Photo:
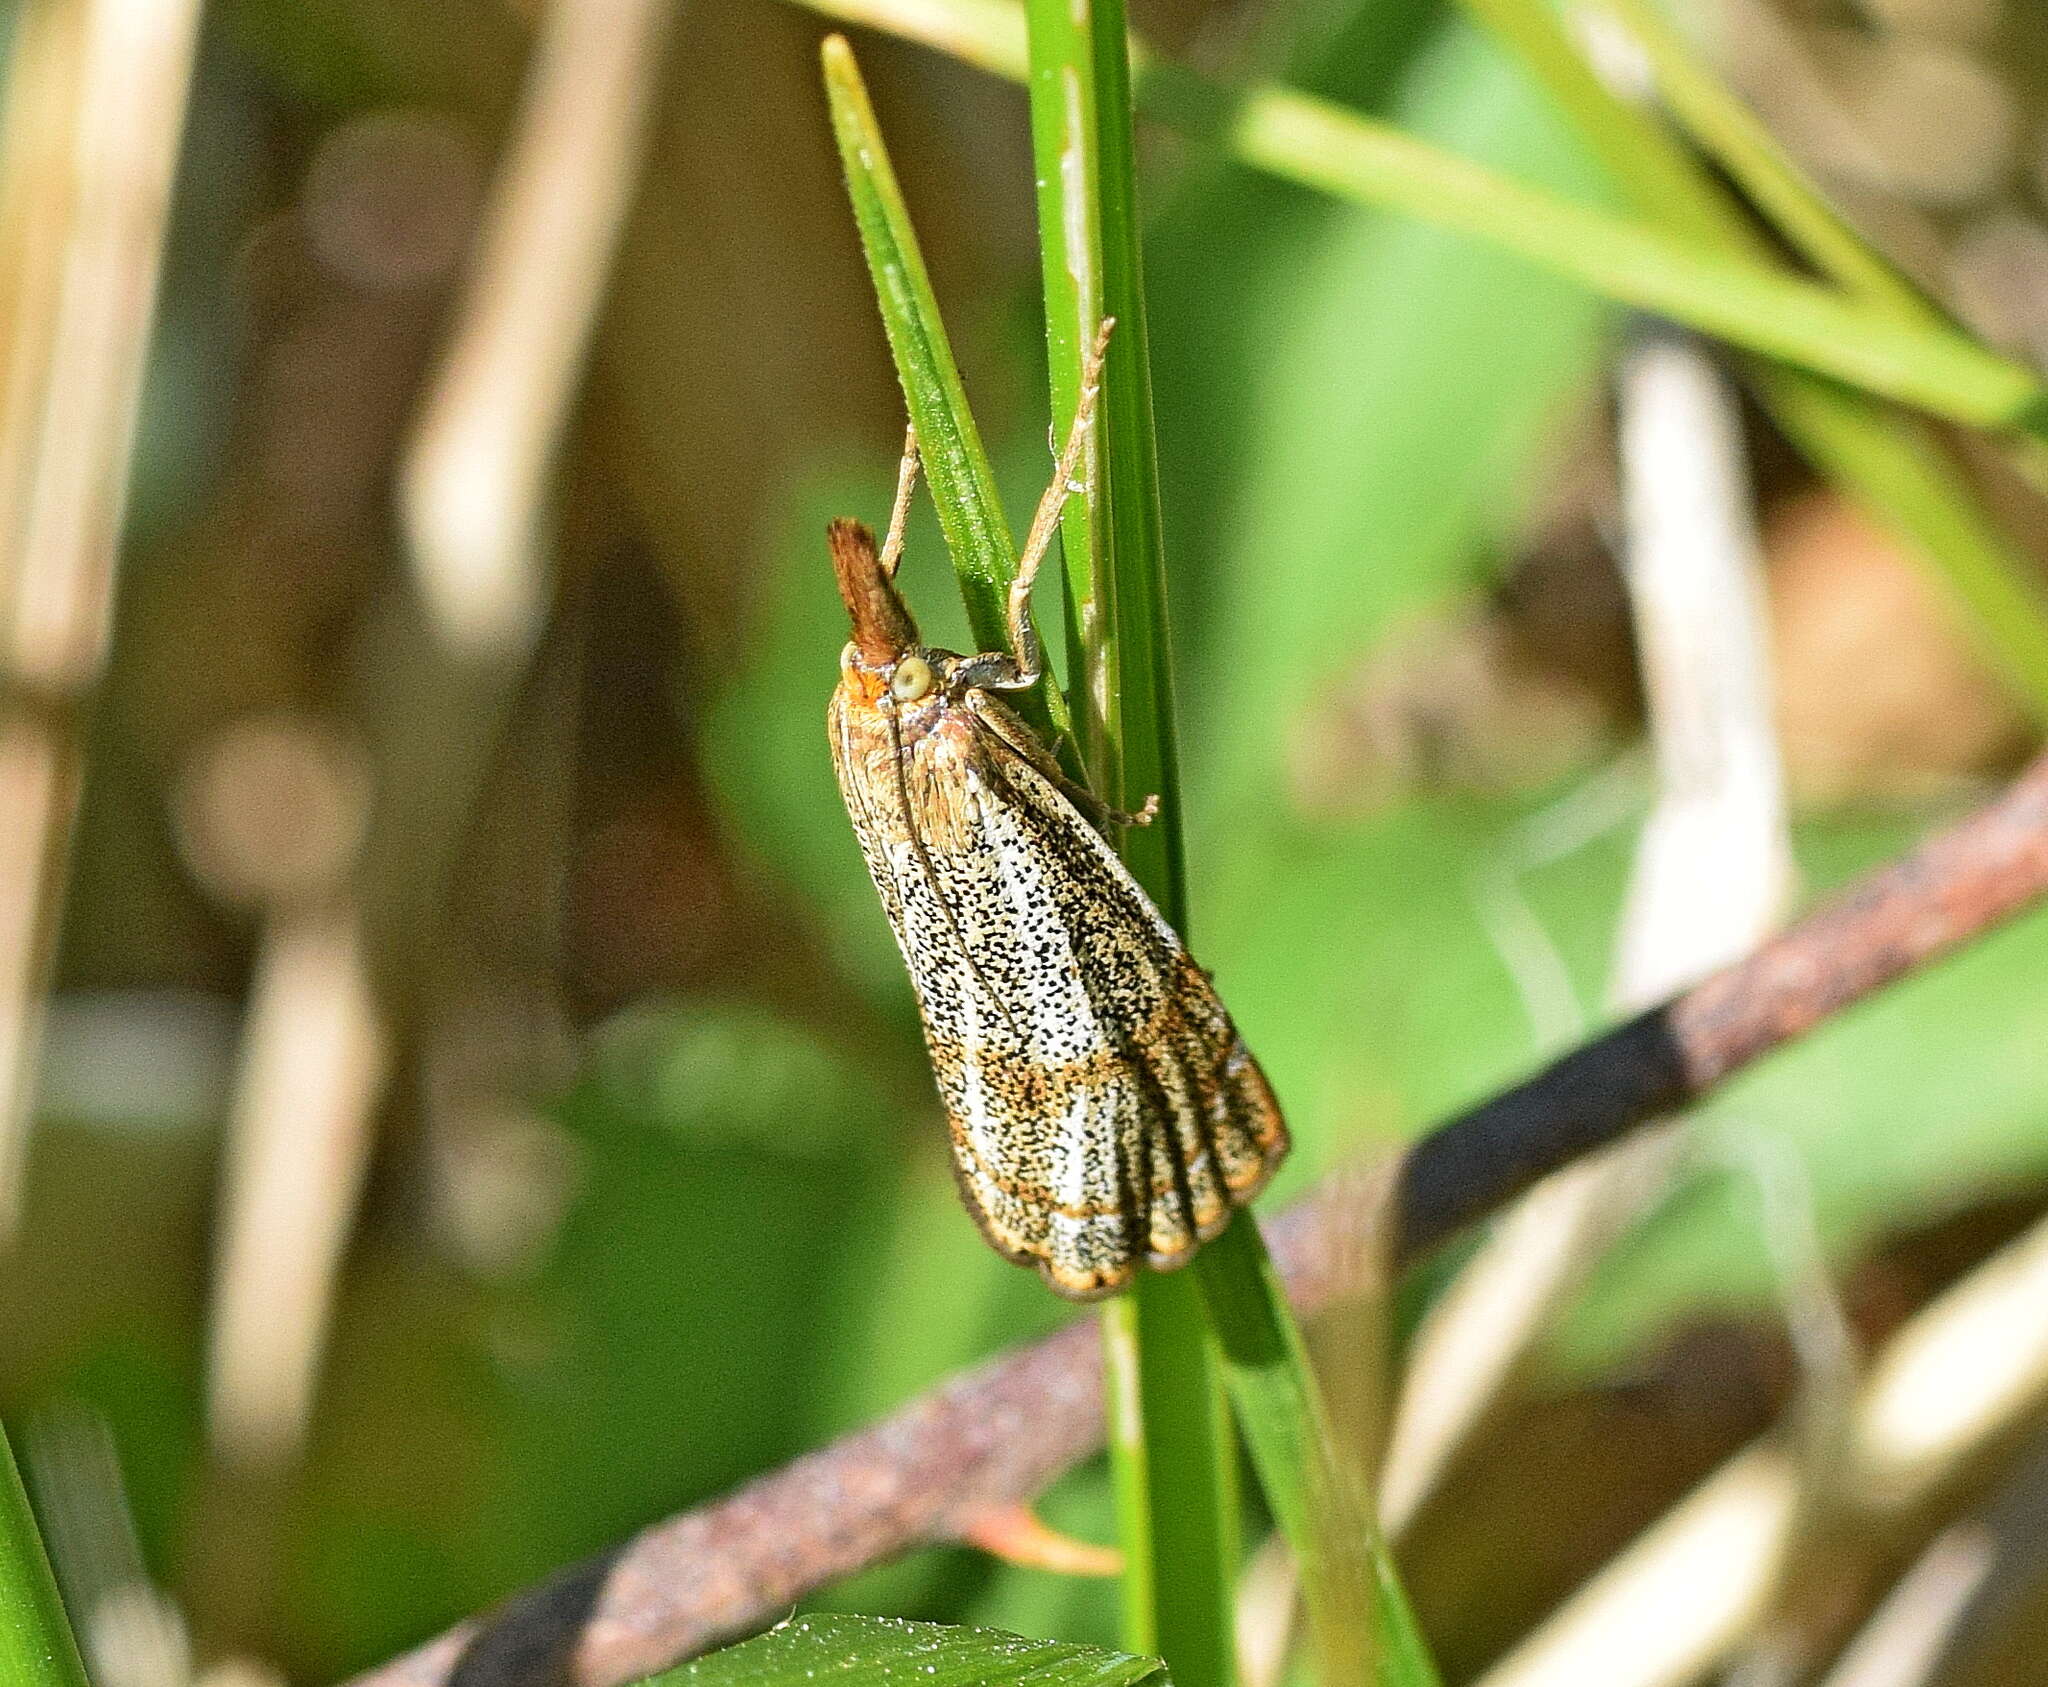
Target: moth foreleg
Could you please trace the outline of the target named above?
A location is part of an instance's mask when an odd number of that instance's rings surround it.
[[[1119,829],[1152,824],[1159,810],[1160,798],[1156,793],[1148,796],[1138,812],[1126,811],[1107,804],[1091,791],[1067,777],[1064,771],[1055,767],[1053,776],[1059,788],[1098,832],[1107,832],[1112,826]]]
[[[1130,813],[1108,805],[1089,788],[1068,776],[1055,757],[1028,735],[1028,729],[1016,723],[1016,733],[1026,735],[1023,743],[1009,730],[1016,718],[1005,713],[995,715],[986,703],[974,710],[987,741],[1023,762],[1058,789],[1098,833],[1107,833],[1110,827],[1148,826],[1155,817],[1160,803],[1157,795],[1150,796],[1138,812]]]
[[[1084,359],[1074,421],[1056,465],[1054,477],[1039,502],[1008,598],[1008,631],[1017,662],[1017,677],[1009,683],[1016,688],[1034,683],[1042,670],[1042,651],[1030,614],[1030,593],[1049,549],[1067,498],[1085,488],[1076,478],[1091,439],[1106,350],[1114,319],[1105,317]]]
[[[908,516],[919,468],[919,449],[915,425],[907,425],[896,491],[886,534],[879,558],[880,569],[885,578],[893,579],[897,572],[904,544]]]

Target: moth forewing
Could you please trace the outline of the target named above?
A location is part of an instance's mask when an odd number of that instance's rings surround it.
[[[1271,1089],[1201,969],[1079,805],[1100,806],[1070,783],[1027,725],[993,693],[1031,684],[1039,667],[1027,596],[1082,457],[1109,323],[1103,324],[1055,480],[1040,504],[1009,600],[1012,653],[957,654],[925,647],[893,580],[916,460],[909,440],[886,544],[853,521],[834,522],[829,531],[835,574],[853,626],[827,719],[836,772],[854,829],[910,975],[950,1129],[955,1171],[971,1213],[998,1252],[1036,1266],[1058,1292],[1087,1300],[1125,1287],[1141,1264],[1165,1270],[1183,1263],[1265,1185],[1287,1151],[1288,1137]]]
[[[1085,822],[1063,789],[1056,768],[1015,717],[992,698],[970,694],[966,701],[980,724],[974,780],[986,838],[1010,888],[1018,924],[1034,938],[1023,978],[1041,996],[1052,979],[1072,980],[1071,996],[1053,1010],[1071,1017],[1046,1025],[1026,1057],[1052,1076],[1047,1108],[1107,1126],[1114,1139],[1124,1262],[1099,1289],[1122,1284],[1136,1259],[1170,1269],[1223,1227],[1233,1206],[1249,1200],[1275,1170],[1287,1140],[1274,1097],[1204,974],[1102,836]],[[1048,1275],[1072,1292],[1085,1286],[1055,1258]],[[1095,1133],[1085,1130],[1067,1149],[1085,1152]]]
[[[1060,770],[1020,718],[972,678],[994,659],[922,648],[868,537],[863,572],[860,530],[835,530],[835,557],[855,627],[828,717],[834,761],[851,820],[912,980],[950,1128],[955,1169],[968,1205],[991,1243],[1009,1258],[1034,1264],[1061,1294],[1089,1299],[1126,1286],[1139,1265],[1178,1266],[1266,1183],[1287,1148],[1286,1132],[1270,1089],[1200,968],[1066,790]]]

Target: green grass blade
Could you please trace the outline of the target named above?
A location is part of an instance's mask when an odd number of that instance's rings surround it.
[[[1851,291],[1905,319],[1923,323],[1945,323],[1945,319],[1920,292],[1850,226],[1792,160],[1755,114],[1708,68],[1678,29],[1649,0],[1595,0],[1595,6],[1617,19],[1644,52],[1664,104],[1695,142],[1721,165],[1754,204],[1816,269]]]
[[[1070,713],[1084,725],[1084,756],[1124,807],[1157,792],[1162,812],[1152,828],[1125,834],[1132,871],[1179,926],[1186,928],[1170,664],[1165,639],[1165,584],[1136,203],[1125,24],[1119,0],[1098,0],[1078,18],[1064,0],[1029,0],[1030,80],[1055,414],[1071,414],[1081,350],[1102,314],[1118,318],[1103,395],[1103,464],[1090,500],[1065,527],[1081,686],[1102,688],[1096,707],[1076,695]],[[1229,1679],[1228,1564],[1220,1531],[1189,1505],[1226,1488],[1207,1466],[1190,1467],[1179,1448],[1210,1410],[1215,1388],[1205,1360],[1205,1331],[1189,1296],[1195,1289],[1223,1348],[1226,1371],[1269,1501],[1296,1551],[1325,1682],[1363,1681],[1376,1658],[1390,1687],[1434,1682],[1384,1554],[1378,1554],[1363,1481],[1338,1479],[1341,1462],[1300,1337],[1275,1286],[1255,1224],[1247,1215],[1202,1253],[1189,1278],[1141,1279],[1131,1312],[1114,1315],[1107,1329],[1113,1376],[1135,1345],[1150,1468],[1173,1479],[1150,1484],[1143,1540],[1154,1562],[1132,1567],[1133,1590],[1153,1600],[1159,1647],[1180,1680]],[[1375,1613],[1375,1584],[1390,1590],[1387,1609]],[[1175,1642],[1207,1651],[1199,1662]]]
[[[1068,701],[1081,759],[1097,792],[1127,810],[1157,794],[1160,811],[1151,827],[1126,830],[1118,842],[1134,874],[1176,925],[1186,919],[1171,679],[1164,639],[1164,562],[1133,162],[1125,27],[1120,0],[1102,0],[1078,13],[1064,0],[1032,0],[1027,19],[1052,414],[1064,422],[1075,414],[1084,354],[1106,315],[1117,319],[1101,396],[1095,471],[1062,514],[1071,669]],[[1105,1310],[1103,1327],[1112,1462],[1124,1556],[1125,1643],[1166,1657],[1182,1687],[1224,1687],[1234,1679],[1234,1588],[1240,1536],[1233,1436],[1199,1296],[1188,1279],[1142,1275],[1131,1293]]]
[[[1166,574],[1148,332],[1136,191],[1131,84],[1123,0],[1094,0],[1083,45],[1093,52],[1091,108],[1096,139],[1093,179],[1104,307],[1120,324],[1109,350],[1102,401],[1107,463],[1108,548],[1103,569],[1109,579],[1114,678],[1125,720],[1119,760],[1121,806],[1133,808],[1155,794],[1160,804],[1154,825],[1126,831],[1122,846],[1126,861],[1172,922],[1185,931],[1187,918],[1173,675],[1167,641]],[[1054,0],[1041,0],[1038,11],[1050,15]]]
[[[1765,379],[1765,391],[1811,394],[1779,417],[1797,444],[1822,463],[1890,530],[1916,547],[1968,611],[1980,640],[2035,714],[2048,719],[2048,692],[2037,680],[2047,610],[2024,551],[1980,509],[1961,474],[1924,437],[1909,448],[1912,488],[1901,494],[1886,477],[1897,439],[1860,395],[1787,371]],[[1229,140],[1235,153],[1281,176],[1521,250],[1505,200],[1473,205],[1499,177],[1471,177],[1460,161],[1407,142],[1382,125],[1279,88],[1263,88],[1245,97]],[[1569,111],[1585,111],[1596,98],[1611,108],[1587,136],[1639,209],[1687,238],[1658,250],[1665,256],[1711,240],[1728,252],[1755,253],[1761,249],[1731,202],[1654,120],[1608,95],[1554,28],[1510,0],[1493,0],[1477,13],[1498,31],[1509,20],[1521,31],[1510,42],[1549,41],[1542,53],[1519,52]],[[859,20],[958,54],[999,74],[1022,78],[1017,12],[995,0],[956,0],[911,9],[899,0],[807,0],[816,11]],[[1219,100],[1179,100],[1165,115],[1179,121],[1213,122]],[[1541,241],[1559,272],[1591,282],[1553,230]],[[1545,215],[1563,202],[1514,189],[1519,211]],[[1441,200],[1430,185],[1444,173],[1463,178],[1464,193]],[[2007,611],[1987,620],[1983,605],[1994,596]],[[1638,225],[1611,218],[1606,226],[1632,232]],[[1989,592],[1981,581],[1991,574],[2002,578]],[[2041,481],[2048,482],[2048,467],[2031,464]]]
[[[959,570],[975,637],[986,650],[1005,649],[1004,596],[1016,569],[1016,552],[1000,503],[991,466],[971,414],[918,243],[860,73],[847,41],[835,35],[823,42],[822,59],[834,133],[889,340],[948,547]]]
[[[1124,1568],[1124,1644],[1166,1657],[1177,1680],[1220,1687],[1235,1680],[1234,1595],[1241,1529],[1234,1463],[1235,1442],[1200,1299],[1191,1280],[1149,1274],[1104,1309],[1106,1380],[1112,1425],[1110,1446]]]
[[[1092,47],[1084,12],[1079,19],[1057,0],[1032,0],[1027,9],[1028,70],[1052,415],[1065,421],[1075,415],[1083,357],[1110,309],[1107,302],[1100,209],[1101,166]],[[1069,635],[1068,704],[1081,761],[1094,791],[1118,806],[1129,807],[1122,771],[1122,689],[1111,666],[1121,648],[1116,629],[1115,579],[1101,568],[1106,539],[1097,529],[1116,467],[1106,461],[1102,443],[1116,451],[1120,438],[1105,402],[1098,439],[1098,469],[1082,493],[1067,500],[1061,523]],[[1115,346],[1118,392],[1129,364],[1123,340],[1142,334],[1142,324],[1125,324]]]
[[[87,1687],[86,1675],[23,1484],[4,1435],[0,1431],[0,1681],[11,1687]]]
[[[1697,165],[1677,140],[1648,110],[1616,97],[1591,68],[1551,11],[1515,0],[1462,0],[1465,10],[1515,58],[1546,91],[1590,151],[1639,209],[1655,206],[1657,222],[1709,248],[1734,246],[1762,259],[1763,252],[1731,202],[1700,193]]]
[[[1231,1397],[1264,1491],[1295,1556],[1324,1684],[1376,1681],[1380,1687],[1437,1687],[1437,1673],[1374,1521],[1363,1475],[1329,1423],[1303,1343],[1255,1224],[1244,1216],[1197,1257],[1193,1267],[1222,1350]]]
[[[1619,302],[1669,318],[1746,349],[1987,429],[2034,427],[2048,407],[2048,393],[2030,371],[1958,334],[1917,325],[1818,285],[1624,218],[1560,200],[1307,96],[1271,93],[1248,98],[1233,130],[1234,149],[1242,159],[1332,193],[1395,208],[1504,247]]]
[[[1948,324],[1950,319],[1846,221],[1744,102],[1705,63],[1694,46],[1650,0],[1594,0],[1641,45],[1666,108],[1810,264],[1844,288],[1908,322]],[[1925,508],[1930,485],[1961,487],[1924,438],[1912,451],[1911,484],[1903,499],[1863,498],[1867,504],[1886,506],[1894,530],[1934,555],[1950,559],[1952,581],[1974,613],[1984,613],[1984,598],[2019,599],[2022,620],[2035,611],[2019,579],[1972,591],[1974,579],[1986,566],[2005,574],[2004,539],[1972,512],[1934,523],[1935,537],[1918,532],[1912,516]],[[2042,495],[2048,496],[2048,446],[2036,432],[2009,441],[2008,461]],[[1834,465],[1839,476],[1855,486],[1865,477],[1840,466],[1839,439],[1808,440],[1811,454]],[[1883,431],[1890,425],[1869,417],[1826,430],[1843,436]],[[1718,232],[1756,250],[1753,230],[1742,224]],[[1680,158],[1678,164],[1694,176],[1677,198],[1697,197],[1701,184],[1691,160]],[[2012,680],[2017,667],[2001,640],[1993,645],[1994,656]]]
[[[1862,396],[1798,370],[1765,366],[1755,371],[1761,394],[1792,441],[1933,569],[1960,603],[1988,659],[2037,718],[2048,718],[2048,607],[2029,559],[1985,512],[1958,470],[1925,429]],[[1464,0],[1465,6],[1541,80],[1638,210],[1692,236],[1746,256],[1765,258],[1763,242],[1725,192],[1649,113],[1609,92],[1579,55],[1543,0]],[[1905,284],[1884,282],[1882,259],[1845,264],[1838,243],[1808,248],[1815,260],[1831,259],[1831,272],[1901,320],[1926,321],[1931,313],[1916,307]],[[1708,97],[1695,85],[1690,96],[1696,116]],[[1781,200],[1796,191],[1779,184]]]
[[[842,36],[828,37],[820,51],[833,129],[891,351],[922,452],[923,465],[979,649],[1006,649],[1005,597],[1016,572],[1018,555],[1000,503],[991,466],[969,407],[915,232],[852,51]],[[1065,732],[1064,707],[1054,688],[1043,684],[1023,700],[1033,724]]]
[[[1158,1541],[1170,1530],[1155,1527],[1153,1512],[1155,1492],[1144,1402],[1143,1357],[1145,1351],[1135,1294],[1108,1300],[1100,1317],[1104,1373],[1106,1444],[1114,1496],[1118,1543],[1125,1559],[1119,1583],[1122,1644],[1134,1651],[1165,1652],[1160,1635]],[[1176,1649],[1187,1646],[1186,1639],[1175,1638]]]

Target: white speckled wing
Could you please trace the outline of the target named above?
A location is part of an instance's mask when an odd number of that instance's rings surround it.
[[[1268,1179],[1287,1143],[1273,1095],[1204,975],[1112,850],[1058,787],[1055,771],[1022,722],[985,693],[973,691],[902,721],[836,696],[830,722],[836,766],[856,833],[913,980],[950,1127],[959,1181],[990,1242],[1011,1258],[1035,1263],[1060,1292],[1086,1298],[1125,1286],[1138,1264],[1179,1265]]]

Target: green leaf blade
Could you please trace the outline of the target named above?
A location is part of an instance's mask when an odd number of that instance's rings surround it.
[[[1172,1687],[1165,1666],[1157,1660],[1097,1648],[1034,1640],[997,1630],[831,1614],[799,1616],[758,1637],[646,1679],[644,1687],[801,1687],[804,1683],[831,1682],[841,1687],[1151,1687]]]
[[[832,126],[892,355],[918,439],[923,466],[979,649],[1007,650],[1006,601],[1019,561],[997,492],[993,470],[972,415],[910,216],[851,47],[836,34],[822,42],[821,55]],[[1020,698],[1022,710],[1035,727],[1064,733],[1065,705],[1054,687],[1042,684]]]
[[[54,1576],[5,1434],[0,1432],[0,1681],[11,1687],[87,1687],[87,1677],[55,1583]]]
[[[1183,1278],[1141,1278],[1128,1306],[1113,1307],[1105,1323],[1110,1377],[1138,1378],[1142,1440],[1112,1399],[1112,1450],[1124,1492],[1127,1552],[1150,1554],[1127,1573],[1128,1597],[1149,1602],[1132,1627],[1155,1636],[1184,1681],[1231,1680],[1231,1659],[1216,1653],[1229,1634],[1229,1586],[1219,1540],[1228,1530],[1228,1496],[1213,1460],[1222,1435],[1205,1448],[1197,1432],[1216,1391],[1206,1340],[1214,1338],[1263,1486],[1298,1559],[1324,1682],[1361,1682],[1377,1668],[1383,1687],[1434,1687],[1434,1673],[1375,1532],[1363,1479],[1336,1475],[1344,1467],[1303,1345],[1273,1279],[1254,1220],[1243,1214]],[[1054,413],[1069,413],[1094,313],[1116,317],[1101,401],[1102,468],[1087,490],[1086,522],[1068,521],[1069,573],[1083,684],[1103,687],[1104,701],[1076,696],[1072,716],[1110,741],[1084,741],[1084,757],[1124,808],[1158,794],[1159,820],[1121,841],[1134,874],[1184,933],[1186,916],[1172,676],[1166,637],[1166,567],[1139,238],[1126,25],[1120,0],[1100,0],[1078,13],[1060,0],[1031,0],[1026,15]]]
[[[1363,1470],[1330,1424],[1306,1349],[1259,1233],[1247,1214],[1196,1257],[1194,1271],[1222,1351],[1231,1399],[1269,1504],[1295,1556],[1324,1684],[1375,1681],[1379,1687],[1439,1687],[1438,1673],[1372,1514]]]
[[[1016,569],[1016,552],[1003,514],[991,466],[972,416],[909,214],[850,46],[837,35],[827,38],[821,50],[833,127],[883,320],[946,539],[960,576],[975,637],[989,650],[1005,648],[1003,597]]]
[[[1082,763],[1097,793],[1124,810],[1158,797],[1156,820],[1117,840],[1128,866],[1171,920],[1184,928],[1186,911],[1171,676],[1164,643],[1165,579],[1123,8],[1118,0],[1077,9],[1063,0],[1035,0],[1027,9],[1031,110],[1038,193],[1052,414],[1068,426],[1077,406],[1084,358],[1105,316],[1115,319],[1098,411],[1097,444],[1081,495],[1069,499],[1061,519],[1072,665],[1068,706]],[[1185,1687],[1227,1687],[1234,1677],[1234,1591],[1240,1532],[1233,1437],[1199,1297],[1189,1281],[1144,1273],[1129,1295],[1105,1309],[1103,1325],[1111,1457],[1126,1566],[1122,1587],[1126,1644],[1165,1654]]]

